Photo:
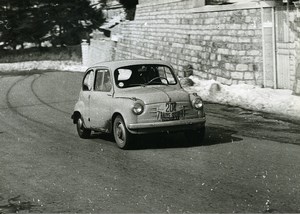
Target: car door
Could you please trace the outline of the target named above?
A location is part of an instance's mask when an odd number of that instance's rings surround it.
[[[107,131],[109,128],[110,123],[111,125],[112,100],[113,90],[113,86],[110,73],[108,69],[103,68],[101,69],[96,69],[95,73],[95,77],[94,90],[90,98],[90,109],[91,127],[94,129],[102,131]]]
[[[92,70],[87,71],[83,79],[82,86],[82,90],[80,96],[80,100],[82,101],[83,105],[81,112],[85,125],[88,128],[90,128],[90,98],[93,88],[94,79],[95,73],[94,75],[94,70],[90,69]]]

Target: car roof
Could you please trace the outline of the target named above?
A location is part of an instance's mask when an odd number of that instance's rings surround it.
[[[114,61],[100,62],[93,65],[89,68],[100,67],[107,67],[112,69],[113,70],[114,70],[120,67],[128,66],[132,65],[149,64],[159,64],[166,65],[170,67],[172,67],[170,63],[167,62],[162,60],[148,59],[133,59],[131,60],[124,60]]]

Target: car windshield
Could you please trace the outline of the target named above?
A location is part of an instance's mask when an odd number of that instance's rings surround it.
[[[177,82],[173,72],[170,67],[163,65],[148,65],[142,64],[144,65],[136,65],[123,67],[116,69],[114,73],[116,85],[120,88],[125,88],[138,86],[155,85],[173,85],[177,84]]]

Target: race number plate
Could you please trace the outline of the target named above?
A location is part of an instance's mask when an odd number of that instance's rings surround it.
[[[164,111],[157,110],[157,119],[163,121],[169,121],[178,120],[183,117],[184,117],[184,111],[183,109],[177,110],[176,107],[176,103],[174,102],[170,102],[165,104],[165,108]]]

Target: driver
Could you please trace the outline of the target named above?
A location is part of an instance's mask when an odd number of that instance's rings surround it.
[[[105,75],[104,76],[103,91],[110,91],[112,87],[112,86],[109,73],[105,73],[107,74]]]

